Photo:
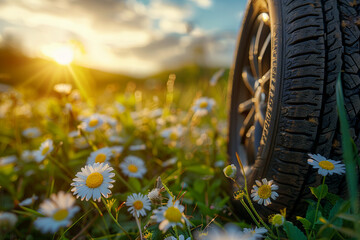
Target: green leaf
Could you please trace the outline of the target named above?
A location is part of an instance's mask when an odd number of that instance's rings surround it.
[[[284,225],[284,229],[289,239],[290,240],[307,240],[306,236],[304,234],[300,229],[295,226],[290,222],[289,221],[285,221]]]
[[[345,109],[345,105],[342,86],[341,79],[341,74],[339,73],[336,86],[337,106],[339,115],[340,125],[340,131],[342,135],[341,138],[342,142],[343,158],[345,163],[346,173],[346,178],[353,212],[358,214],[359,208],[358,180],[357,170],[356,163],[357,165],[356,158],[353,157],[358,155],[355,147],[354,149],[353,141],[350,134],[349,126],[347,118],[347,113]]]
[[[316,207],[315,208],[316,203],[313,201],[309,201],[309,205],[306,213],[306,219],[310,221],[312,224],[313,222],[313,221],[315,217],[315,213]]]
[[[340,212],[341,208],[344,203],[345,202],[341,199],[339,199],[331,210],[329,214],[329,221],[332,222],[333,222],[335,217],[336,217],[336,213],[337,214]],[[342,222],[343,221],[339,222],[336,221],[335,220],[334,224],[338,226],[342,227]],[[336,222],[338,224],[335,224],[335,223]]]
[[[206,165],[194,165],[196,166],[191,166],[187,167],[187,171],[189,171],[200,175],[209,176],[214,176],[215,171],[214,170],[214,169]]]
[[[205,181],[201,180],[202,179],[197,179],[196,181],[195,179],[194,185],[194,189],[196,193],[203,193],[206,185],[205,186]]]
[[[131,186],[138,192],[141,192],[141,185],[140,181],[136,178],[130,177],[128,180],[128,182],[130,185]]]
[[[32,209],[26,207],[20,206],[20,208],[21,208],[25,211],[32,214],[33,215],[40,217],[45,217],[44,215]]]
[[[298,216],[297,215],[296,219],[301,222],[304,228],[304,229],[309,230],[311,227],[311,223],[308,219]]]
[[[337,214],[337,218],[338,217],[345,220],[354,222],[356,223],[360,222],[360,216],[354,214],[350,214],[340,213],[341,214]]]
[[[224,205],[225,207],[225,204],[229,201],[230,197],[228,196],[227,196],[223,198],[222,199],[220,202],[216,203],[217,207],[222,208]]]
[[[333,205],[335,205],[339,199],[341,199],[339,196],[330,192],[329,191],[325,198],[326,199]]]
[[[321,200],[322,199],[328,194],[328,186],[325,184],[323,184],[315,188],[311,187],[310,188],[310,189],[312,193],[316,198]]]

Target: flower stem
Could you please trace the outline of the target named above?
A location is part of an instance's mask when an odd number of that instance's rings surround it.
[[[178,229],[177,231],[177,226],[174,226],[173,228],[175,232],[176,238],[178,240],[179,240]]]
[[[325,177],[324,175],[321,187],[320,196],[318,198],[317,205],[316,207],[315,214],[312,226],[310,233],[310,237],[312,236],[315,226],[315,225],[317,218],[320,202],[321,201],[324,187],[326,175]]]
[[[273,232],[272,231],[268,226],[259,215],[256,210],[252,203],[250,198],[248,194],[248,192],[245,196],[247,200],[249,203],[250,207],[253,211],[259,220],[262,224],[270,233],[271,234],[274,236]]]
[[[237,152],[236,151],[236,155],[238,163],[241,169],[242,173],[244,177],[244,183],[245,197],[247,200],[251,209],[255,214],[264,227],[268,230],[270,235],[273,237],[275,237],[275,236],[272,231],[268,226],[258,214],[251,201],[247,186],[246,174],[242,163],[239,157]],[[239,186],[235,180],[234,178],[233,180],[236,184],[239,188]],[[256,220],[254,221],[258,224],[257,225],[259,224]],[[251,212],[249,208],[248,212]],[[243,205],[245,205],[244,203]],[[244,202],[245,204],[245,201]],[[252,216],[253,218],[253,215]]]
[[[193,240],[192,233],[191,235],[191,230],[189,224],[186,224],[189,235],[191,239],[192,240]]]
[[[280,236],[278,227],[276,227],[277,239],[280,240]]]
[[[129,239],[131,239],[130,235],[128,233],[118,222],[114,217],[111,212],[111,209],[108,209],[107,205],[104,198],[102,197],[101,197],[103,204],[104,204],[107,211],[112,219],[119,228],[126,234]]]
[[[138,215],[135,215],[135,219],[138,227],[139,228],[140,238],[142,240],[143,240],[142,229],[141,224],[138,217],[136,216]]]
[[[129,184],[127,184],[129,183],[125,181],[125,180],[119,173],[115,172],[115,173],[118,178],[129,190],[133,192],[138,192]]]
[[[258,221],[256,219],[252,212],[247,205],[243,199],[241,200],[240,201],[251,217],[257,226],[258,227],[260,227],[260,225]]]

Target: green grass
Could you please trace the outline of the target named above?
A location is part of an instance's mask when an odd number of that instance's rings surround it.
[[[237,216],[228,192],[229,184],[222,170],[226,166],[227,116],[227,72],[215,86],[210,86],[206,77],[191,67],[178,73],[175,82],[165,73],[155,76],[159,79],[157,88],[129,81],[119,88],[112,82],[109,87],[103,86],[98,89],[93,87],[89,99],[83,97],[76,99],[74,94],[59,94],[50,89],[38,92],[19,86],[20,95],[8,92],[1,95],[0,104],[0,156],[16,156],[17,160],[7,164],[0,164],[0,211],[16,213],[17,221],[13,227],[0,220],[0,237],[6,239],[69,239],[82,236],[91,239],[139,239],[139,225],[146,239],[162,239],[166,237],[183,235],[197,240],[197,235],[205,235],[204,240],[215,234],[208,231],[216,226],[221,229],[229,230],[228,223],[234,223],[238,236],[245,233],[240,229],[258,226],[267,228],[267,239],[336,239],[359,238],[359,215],[358,176],[355,170],[359,163],[358,154],[349,135],[342,94],[340,78],[337,89],[338,103],[348,187],[351,191],[348,200],[327,192],[327,187],[324,183],[313,190],[314,198],[309,203],[306,215],[293,222],[285,220],[282,226],[274,226],[274,216],[270,217],[271,221],[260,219],[247,189],[240,185],[236,196],[250,213],[255,222],[245,222],[241,216]],[[37,218],[41,218],[43,213],[39,213],[40,204],[52,195],[61,191],[70,192],[72,180],[85,164],[91,153],[97,149],[121,145],[123,148],[120,154],[114,154],[109,162],[115,173],[112,194],[100,202],[76,200],[76,204],[80,209],[66,227],[59,228],[55,233],[43,234],[34,224]],[[167,204],[170,196],[185,208],[182,218],[187,219],[187,224],[164,231],[159,230],[159,224],[151,218],[153,211]],[[150,211],[138,220],[128,212],[128,208],[124,203],[129,195],[136,193],[148,194],[154,187],[161,188],[161,197],[152,204]],[[129,154],[143,159],[147,170],[141,178],[128,177],[119,166]],[[116,120],[116,124],[106,124],[93,132],[78,129],[84,118],[95,113],[102,114]],[[24,150],[37,150],[45,139],[53,139],[55,149],[42,161],[26,160],[23,156]],[[197,116],[191,108],[198,97],[211,97],[216,103],[209,113],[201,117]],[[28,138],[22,135],[23,130],[30,127],[36,127],[41,130],[41,135],[35,138]],[[164,130],[180,125],[182,129],[176,138],[163,137]],[[39,196],[36,201],[25,207],[19,207],[19,202],[34,195]],[[122,112],[117,109],[115,104],[121,104],[124,108]],[[134,146],[145,146],[140,150],[132,150]],[[68,136],[78,130],[79,136]],[[120,137],[120,144],[111,140]],[[155,109],[162,109],[161,114],[156,114]],[[86,146],[78,145],[81,138]],[[287,217],[283,211],[278,218]],[[67,110],[70,102],[72,111]],[[188,73],[189,79],[185,79]]]

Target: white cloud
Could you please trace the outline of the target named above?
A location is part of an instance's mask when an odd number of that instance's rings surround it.
[[[202,8],[210,8],[212,5],[212,1],[210,0],[189,0],[195,3],[197,5]]]
[[[155,19],[177,20],[183,20],[189,17],[193,14],[190,8],[186,6],[182,6],[174,4],[166,3],[160,0],[152,0],[148,8],[148,16]]]
[[[0,3],[0,36],[11,35],[22,41],[22,45],[30,56],[36,56],[45,45],[56,43],[64,43],[73,40],[81,42],[85,49],[86,54],[75,56],[76,62],[86,66],[114,72],[122,72],[134,75],[144,75],[151,74],[168,67],[172,67],[196,60],[196,48],[203,47],[205,55],[214,56],[213,62],[225,62],[223,56],[229,52],[220,38],[196,26],[190,24],[194,11],[189,4],[178,5],[160,0],[151,0],[149,6],[135,0],[43,0],[5,0]],[[212,2],[208,0],[193,0],[199,7],[210,7]],[[235,43],[230,41],[225,44],[229,44],[229,48],[233,47]],[[229,63],[233,60],[229,56]]]
[[[175,33],[184,34],[188,32],[188,24],[184,22],[167,20],[160,20],[159,25],[159,27],[163,32],[168,33]]]

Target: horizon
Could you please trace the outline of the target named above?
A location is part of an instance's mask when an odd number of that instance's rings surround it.
[[[146,1],[126,0],[122,1],[114,0],[109,0],[105,2],[76,0],[71,2],[67,1],[57,1],[37,0],[25,1],[16,0],[0,2],[0,45],[13,40],[24,54],[30,57],[38,57],[55,61],[60,64],[74,64],[106,72],[120,74],[138,78],[149,76],[165,70],[178,68],[191,64],[196,64],[209,67],[230,67],[233,57],[237,35],[245,5],[245,1],[230,0],[226,2],[206,0],[168,1],[162,0]]]

